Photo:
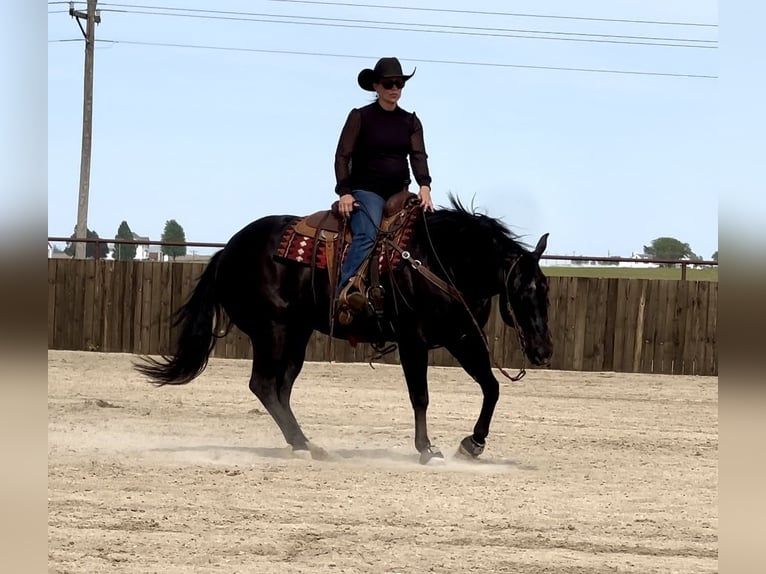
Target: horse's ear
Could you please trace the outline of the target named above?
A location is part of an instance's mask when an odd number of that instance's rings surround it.
[[[536,246],[533,252],[533,256],[537,259],[540,259],[547,246],[547,241],[549,234],[545,232],[541,237]]]

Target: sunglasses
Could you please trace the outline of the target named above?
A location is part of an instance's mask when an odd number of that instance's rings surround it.
[[[388,89],[396,88],[401,90],[405,85],[405,80],[399,79],[382,79],[379,83],[383,88]]]

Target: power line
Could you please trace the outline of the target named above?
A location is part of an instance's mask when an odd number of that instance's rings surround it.
[[[349,24],[369,24],[391,26],[417,26],[423,28],[444,28],[456,30],[476,32],[497,32],[535,34],[547,34],[561,36],[579,36],[583,37],[678,42],[717,43],[717,40],[647,36],[638,36],[618,34],[583,33],[546,30],[538,30],[440,24],[355,19],[349,18],[333,18],[284,14],[277,14],[201,9],[178,8],[174,7],[110,3],[105,3],[101,5],[122,8],[141,9],[157,11],[173,12],[173,14],[164,14],[156,12],[146,12],[138,10],[130,10],[126,13],[192,17],[196,18],[262,22],[249,17],[290,18],[297,20],[333,22]],[[107,9],[107,11],[124,12],[121,10]],[[451,33],[444,30],[435,30],[444,33]],[[477,34],[475,35],[495,35],[495,34]],[[508,34],[496,34],[501,37]],[[183,12],[195,14],[179,14]],[[233,18],[238,16],[246,18]]]
[[[718,28],[717,24],[690,22],[658,21],[646,20],[589,17],[538,14],[530,13],[518,13],[468,10],[427,8],[421,7],[367,4],[344,2],[336,2],[313,0],[264,0],[266,1],[287,3],[350,7],[403,10],[427,12],[452,13],[461,14],[536,18],[547,19],[557,19],[638,24],[665,25]]]
[[[658,25],[718,28],[718,24],[698,22],[687,22],[629,19],[591,17],[545,14],[487,11],[431,8],[407,6],[368,4],[345,2],[310,0],[263,0],[265,1],[298,4],[332,6],[351,7],[367,9],[386,9],[404,11],[411,11],[445,13],[472,15],[502,16],[524,18],[569,20],[582,21]],[[51,1],[48,5],[69,4],[69,1]],[[85,2],[74,2],[79,5]]]
[[[413,58],[400,58],[403,60],[417,63],[504,68],[529,69],[591,73],[632,75],[700,79],[718,79],[715,75],[692,74],[630,70],[587,68],[515,64],[503,63]],[[194,44],[122,40],[99,40],[103,43],[174,48],[199,49],[238,52],[323,57],[374,60],[377,56],[330,53],[304,51],[282,50]],[[49,43],[69,41],[70,40],[49,40]]]
[[[226,16],[220,15],[173,13],[153,11],[108,9],[103,10],[115,13],[192,18],[196,19],[270,23],[353,29],[362,29],[429,33],[468,36],[476,36],[561,41],[565,41],[663,47],[673,47],[703,49],[716,49],[716,46],[698,45],[661,42],[639,42],[627,40],[617,40],[582,38],[542,36],[513,34],[502,34],[487,32],[469,32],[449,30],[406,28],[360,24],[350,24],[334,23],[315,20],[329,20],[324,18],[308,17],[302,17],[305,21],[286,20],[255,18],[246,18],[239,16]],[[266,16],[272,18],[298,18],[293,16],[261,14],[257,16]]]

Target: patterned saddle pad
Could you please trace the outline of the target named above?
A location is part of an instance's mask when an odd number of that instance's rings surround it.
[[[309,216],[295,218],[284,231],[274,257],[277,260],[294,262],[310,266],[313,262],[317,268],[326,269],[328,265],[328,251],[330,249],[329,260],[341,264],[345,259],[351,240],[350,229],[336,220],[332,221],[331,211],[314,213]],[[420,212],[418,208],[405,207],[389,217],[384,217],[381,223],[381,230],[391,232],[393,241],[403,250],[408,250],[416,219]],[[373,257],[377,258],[380,272],[398,268],[401,264],[401,255],[397,250],[385,247],[379,237],[373,252]],[[344,241],[340,241],[340,232],[344,232]],[[342,254],[337,250],[342,243]],[[322,220],[327,222],[323,228]]]

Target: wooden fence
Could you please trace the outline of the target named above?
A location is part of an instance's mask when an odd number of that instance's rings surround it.
[[[606,279],[579,277],[551,277],[550,282],[550,325],[554,340],[553,369],[711,375],[718,374],[717,323],[718,282],[635,279]],[[144,354],[169,354],[174,334],[170,324],[171,314],[190,294],[206,264],[48,259],[48,348]],[[497,310],[497,297],[486,330],[496,362],[512,369],[521,365],[521,354],[515,332],[504,325]],[[341,362],[366,361],[373,353],[366,344],[353,348],[344,341],[329,341],[328,337],[315,332],[307,351],[307,361],[326,361],[331,342],[334,360]],[[213,356],[235,358],[252,358],[249,339],[234,328],[227,337],[218,341]],[[446,349],[431,350],[430,362],[434,365],[458,366]],[[397,353],[386,357],[382,362],[397,363]]]

